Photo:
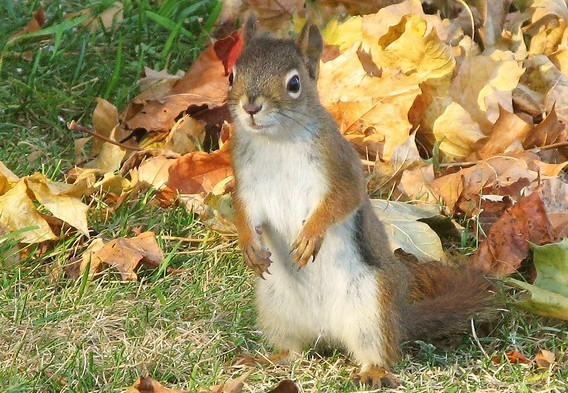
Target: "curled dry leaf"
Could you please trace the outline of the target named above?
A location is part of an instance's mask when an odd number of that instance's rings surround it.
[[[515,272],[522,262],[528,255],[530,242],[534,244],[545,244],[554,241],[554,237],[551,231],[551,227],[543,204],[537,192],[533,192],[530,196],[523,198],[515,205],[507,210],[491,228],[486,239],[481,243],[478,249],[471,258],[471,263],[480,269],[494,276],[504,276]]]
[[[79,270],[77,271],[67,270],[73,278],[77,278],[89,267],[88,275],[90,279],[94,278],[96,273],[100,272],[105,265],[111,266],[119,272],[123,280],[136,280],[137,278],[135,271],[141,264],[152,267],[158,266],[163,261],[163,253],[157,242],[153,232],[144,232],[133,238],[120,238],[112,240],[106,244],[100,239],[95,239],[83,254]]]
[[[545,349],[541,349],[534,357],[534,361],[537,367],[541,369],[548,369],[554,364],[555,360],[555,354],[552,352]]]

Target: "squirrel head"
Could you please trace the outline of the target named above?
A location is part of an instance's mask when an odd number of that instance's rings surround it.
[[[296,137],[299,132],[309,132],[313,126],[313,110],[320,106],[316,83],[319,69],[319,63],[323,47],[322,37],[318,28],[308,23],[304,27],[296,40],[256,36],[256,19],[251,14],[246,21],[243,32],[244,45],[243,50],[230,76],[229,107],[238,130],[259,134]]]

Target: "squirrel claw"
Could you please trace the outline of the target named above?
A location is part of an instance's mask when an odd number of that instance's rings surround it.
[[[315,236],[311,237],[303,236],[299,236],[292,244],[290,252],[295,262],[299,265],[299,269],[306,266],[310,261],[314,261],[318,253],[321,246],[323,240],[323,236]]]
[[[382,386],[386,387],[395,388],[400,385],[400,381],[396,376],[380,367],[374,366],[365,367],[358,373],[352,376],[352,381],[359,384],[364,385],[369,385],[375,388],[381,388]]]
[[[267,249],[258,246],[252,245],[246,245],[242,247],[242,253],[244,257],[244,261],[246,265],[252,269],[256,275],[264,279],[263,274],[267,271],[270,275],[268,268],[272,262],[270,258],[271,254]]]

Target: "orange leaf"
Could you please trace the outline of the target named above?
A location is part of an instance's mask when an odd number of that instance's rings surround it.
[[[513,350],[508,350],[510,351],[507,351],[503,354],[508,360],[510,363],[515,364],[530,364],[530,360],[527,358],[521,353],[517,351]],[[500,364],[503,359],[502,355],[497,355],[492,358],[494,364]]]
[[[218,182],[226,178],[232,174],[229,143],[226,143],[223,148],[212,153],[198,152],[187,154],[179,158],[169,169],[169,177],[167,183],[168,187],[183,194],[204,194],[209,193]]]

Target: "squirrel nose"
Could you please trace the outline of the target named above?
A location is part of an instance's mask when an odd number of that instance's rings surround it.
[[[250,103],[251,102],[247,103],[242,106],[245,111],[246,112],[250,115],[254,115],[259,112],[262,108],[262,104]]]

